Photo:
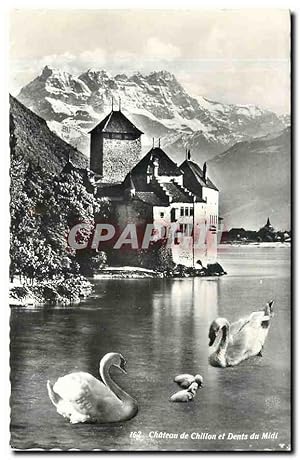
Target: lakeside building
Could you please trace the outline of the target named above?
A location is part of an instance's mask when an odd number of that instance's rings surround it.
[[[112,203],[114,211],[115,224],[121,227],[131,223],[141,227],[146,224],[152,223],[158,230],[157,239],[167,235],[171,228],[176,231],[171,246],[173,261],[178,264],[196,267],[199,260],[204,264],[217,262],[217,243],[219,196],[219,190],[208,177],[206,162],[202,168],[195,162],[191,160],[190,151],[186,152],[186,158],[179,167],[162,149],[158,140],[158,146],[153,146],[145,156],[141,158],[141,138],[142,132],[123,114],[120,110],[113,110],[91,131],[90,156],[90,168],[95,174],[96,196],[109,198]]]

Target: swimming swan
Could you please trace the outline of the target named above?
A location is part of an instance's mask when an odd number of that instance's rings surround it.
[[[247,317],[241,319],[234,323],[230,324],[226,318],[218,318],[211,324],[209,332],[209,346],[213,345],[218,336],[220,339],[215,351],[209,356],[209,361],[212,366],[219,367],[224,367],[235,366],[250,357],[258,355],[262,356],[262,350],[269,330],[271,319],[274,315],[273,310],[274,301],[270,301],[262,311],[257,311],[252,313]]]
[[[187,389],[193,382],[196,382],[201,388],[203,385],[203,378],[202,376],[198,374],[194,376],[190,374],[180,374],[174,378],[174,382],[178,384],[181,388]]]
[[[100,360],[99,371],[103,383],[88,373],[84,372],[78,372],[69,374],[59,378],[53,386],[47,380],[47,387],[50,400],[56,408],[58,413],[69,420],[72,424],[85,422],[94,423],[118,422],[128,420],[134,417],[137,413],[138,409],[137,402],[117,385],[112,379],[109,371],[112,365],[118,368],[123,372],[126,373],[124,357],[118,353],[108,353]]]
[[[169,400],[172,402],[187,402],[193,400],[195,396],[198,389],[198,383],[194,382],[188,387],[190,388],[183,390],[179,391],[171,396]]]

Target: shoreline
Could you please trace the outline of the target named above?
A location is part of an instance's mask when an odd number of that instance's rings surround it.
[[[217,248],[231,247],[229,248],[236,247],[240,247],[261,248],[291,248],[291,243],[289,242],[286,243],[282,242],[246,242],[240,241],[242,242],[228,242],[220,243]]]
[[[65,305],[80,303],[81,300],[86,298],[93,292],[93,285],[88,279],[81,276],[76,276],[65,279],[50,280],[31,284],[27,282],[18,282],[10,283],[9,294],[9,307],[33,307],[39,305],[43,306],[60,304]]]
[[[9,307],[27,307],[54,305],[69,305],[79,303],[91,295],[93,288],[93,280],[110,279],[182,279],[198,277],[205,278],[219,277],[227,274],[219,263],[215,263],[199,269],[179,265],[167,271],[162,272],[140,267],[131,266],[115,267],[105,267],[90,279],[80,276],[64,279],[39,282],[32,284],[25,282],[18,282],[10,283],[9,296]]]

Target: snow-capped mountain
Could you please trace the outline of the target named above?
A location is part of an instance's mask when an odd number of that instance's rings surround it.
[[[17,98],[28,107],[47,121],[49,127],[65,140],[88,155],[89,149],[89,140],[88,131],[93,127],[111,110],[112,98],[114,98],[114,109],[118,108],[120,98],[123,112],[144,132],[143,141],[145,148],[152,144],[152,137],[161,137],[161,146],[178,161],[182,160],[186,146],[190,147],[201,161],[214,156],[237,142],[279,131],[286,126],[286,118],[277,116],[274,112],[250,105],[235,105],[216,102],[203,97],[199,98],[191,97],[171,73],[165,71],[153,72],[147,75],[136,73],[131,76],[120,74],[112,76],[103,70],[89,70],[76,77],[69,73],[46,66],[40,75],[24,87]]]

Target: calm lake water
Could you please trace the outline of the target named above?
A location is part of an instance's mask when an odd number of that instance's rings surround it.
[[[290,248],[225,248],[220,250],[220,260],[229,275],[216,279],[152,280],[96,280],[94,295],[84,302],[73,307],[44,307],[27,310],[14,308],[11,313],[11,445],[20,449],[37,448],[143,450],[220,450],[235,449],[258,450],[287,450],[290,442]],[[139,412],[135,418],[125,423],[112,425],[71,425],[56,412],[47,395],[46,384],[47,378],[52,381],[69,372],[83,370],[98,376],[99,359],[109,351],[120,351],[127,360],[128,374],[124,375],[115,370],[112,375],[124,389],[138,400]],[[265,345],[264,356],[251,359],[234,368],[221,369],[208,366],[208,329],[211,321],[220,315],[233,321],[262,306],[271,298],[275,299],[275,316]],[[205,387],[198,392],[193,402],[186,404],[173,404],[168,401],[169,396],[179,389],[173,381],[174,376],[183,372],[203,374]],[[224,439],[191,439],[191,433],[205,433],[218,436],[225,432]],[[178,439],[160,439],[152,437],[155,432],[178,433]],[[249,439],[254,432],[260,437],[265,433],[277,433],[276,439]],[[239,440],[232,440],[230,433],[242,435]],[[182,432],[187,434],[190,439],[179,439]]]

